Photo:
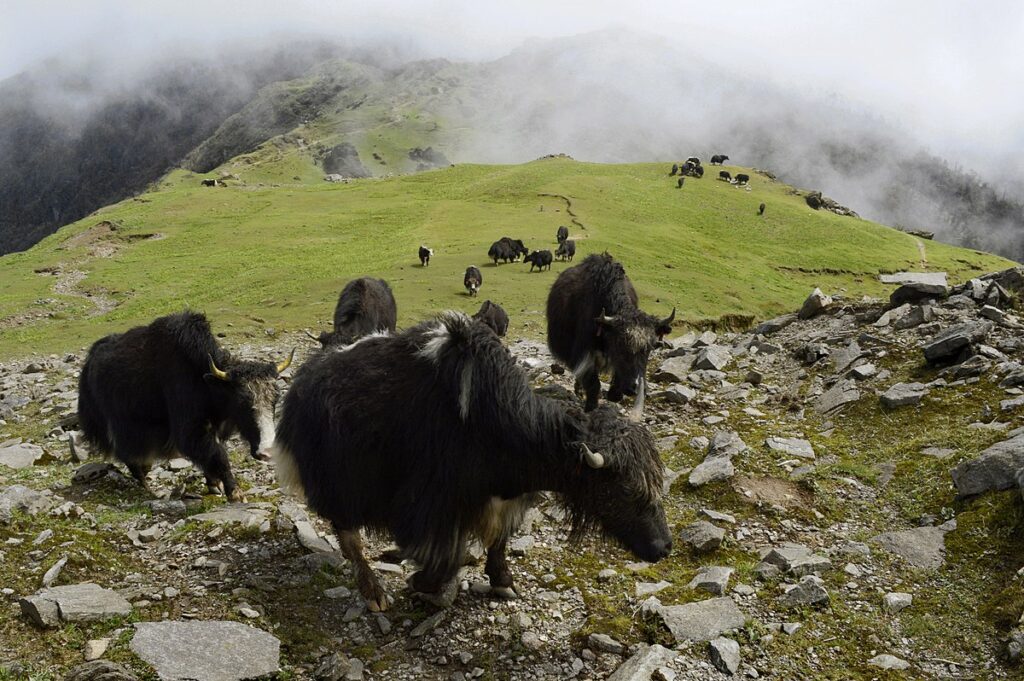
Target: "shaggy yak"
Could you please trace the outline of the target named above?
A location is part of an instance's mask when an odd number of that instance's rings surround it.
[[[397,310],[395,298],[390,287],[385,280],[368,277],[363,277],[348,282],[339,296],[334,313],[333,332],[322,332],[318,337],[314,337],[324,348],[349,344],[365,335],[384,331],[395,332],[397,320]]]
[[[670,553],[672,541],[661,500],[664,468],[648,429],[621,417],[610,405],[589,413],[532,392],[525,373],[489,327],[458,312],[448,312],[396,335],[367,337],[341,351],[314,355],[296,374],[285,401],[274,455],[282,488],[303,493],[310,507],[333,524],[343,553],[353,566],[356,582],[371,611],[385,610],[390,602],[363,554],[360,528],[392,536],[403,558],[414,560],[421,568],[409,579],[412,589],[437,600],[465,562],[466,543],[475,536],[487,547],[486,571],[495,595],[515,595],[505,553],[507,541],[540,491],[552,491],[567,511],[575,539],[593,530],[616,540],[641,560],[655,562]]]

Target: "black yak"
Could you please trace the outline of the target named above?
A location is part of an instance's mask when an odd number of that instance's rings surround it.
[[[514,596],[513,580],[505,554],[507,541],[540,491],[551,491],[566,510],[574,539],[595,530],[617,541],[643,561],[655,562],[669,554],[672,542],[662,503],[663,466],[650,433],[641,425],[622,418],[609,406],[587,413],[532,392],[525,373],[490,328],[457,312],[447,312],[392,337],[368,337],[340,352],[316,354],[297,372],[285,400],[274,457],[282,488],[304,494],[307,505],[333,524],[344,556],[352,563],[356,584],[371,611],[385,610],[390,602],[363,554],[360,529],[390,534],[404,559],[416,561],[420,569],[408,580],[413,591],[436,596],[458,573],[465,560],[467,541],[476,537],[488,548],[485,570],[495,595]]]
[[[333,322],[333,331],[321,333],[316,339],[325,347],[350,344],[365,335],[380,332],[395,332],[397,320],[397,309],[395,299],[391,289],[385,280],[368,277],[363,277],[348,282],[340,294],[335,308]]]
[[[155,461],[182,455],[202,470],[211,494],[221,488],[230,501],[245,500],[233,476],[223,441],[238,431],[247,442],[253,459],[267,460],[275,438],[274,409],[278,393],[276,378],[291,363],[291,357],[280,364],[238,360],[218,346],[205,315],[188,311],[155,319],[151,324],[101,338],[91,346],[80,375],[78,405],[80,425],[85,438],[95,449],[124,463],[136,480],[146,487],[146,475]]]
[[[711,165],[722,165],[725,161],[729,160],[729,156],[725,155],[712,155],[710,162]]]
[[[750,177],[746,174],[739,173],[735,177],[736,182],[739,184],[745,184],[749,183]]]
[[[731,181],[731,174],[727,171],[723,170],[719,172],[719,179],[726,181]]]
[[[669,176],[673,176],[677,173],[679,168],[678,164],[674,163],[671,168],[671,170],[669,174]]]
[[[564,226],[559,226],[556,233],[556,241],[560,244],[568,239],[569,233],[568,227]]]
[[[572,261],[575,255],[576,249],[576,245],[574,240],[565,240],[560,244],[556,250],[555,255],[564,261]]]
[[[482,275],[479,269],[474,266],[468,266],[464,275],[464,286],[470,296],[475,296],[477,295],[482,284]]]
[[[478,312],[473,315],[473,319],[481,321],[491,328],[498,336],[503,337],[506,335],[509,323],[509,317],[503,308],[499,305],[487,299],[482,305]]]
[[[680,176],[677,181],[677,188],[682,188],[684,185],[684,177]]]
[[[636,418],[642,413],[645,391],[645,371],[650,352],[661,338],[670,332],[676,309],[665,319],[659,319],[644,312],[637,307],[637,295],[622,266],[608,254],[591,254],[580,263],[562,272],[552,286],[547,303],[547,335],[549,348],[554,356],[574,372],[577,390],[586,394],[586,411],[597,407],[600,390],[599,373],[610,368],[612,377],[607,399],[617,403],[625,395],[636,395],[634,414]]]
[[[429,266],[430,259],[433,254],[433,250],[429,248],[428,249],[425,245],[421,245],[418,252],[419,258],[422,266],[424,267]]]
[[[488,256],[493,260],[496,266],[499,259],[504,260],[506,264],[517,260],[520,255],[526,255],[528,251],[522,240],[514,239],[507,237],[503,237],[492,244],[488,252]]]
[[[758,215],[764,215],[766,209],[766,205],[764,202],[760,203]]]
[[[524,256],[524,263],[531,263],[530,272],[533,272],[534,268],[538,268],[538,271],[542,271],[546,268],[550,271],[553,258],[552,254],[550,250],[539,250]]]

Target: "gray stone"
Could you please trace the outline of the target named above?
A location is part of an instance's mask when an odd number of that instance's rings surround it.
[[[818,315],[824,311],[826,307],[832,303],[832,299],[823,293],[819,288],[815,288],[808,298],[804,302],[800,310],[797,314],[798,318],[803,320],[810,319]]]
[[[183,517],[187,512],[187,507],[183,500],[177,499],[160,499],[148,501],[145,504],[154,515],[164,515],[174,517]]]
[[[991,305],[984,305],[979,312],[979,316],[983,317],[997,323],[1005,322],[1006,314],[1003,310]]]
[[[770,437],[765,440],[766,445],[770,450],[780,452],[788,456],[793,456],[813,460],[815,459],[815,453],[811,444],[808,440],[799,438],[792,438]]]
[[[883,606],[886,611],[892,613],[897,613],[908,607],[912,604],[913,598],[912,594],[901,592],[889,592],[883,598]]]
[[[588,647],[595,651],[620,655],[624,654],[627,650],[625,645],[607,635],[603,634],[591,633],[588,638]]]
[[[313,673],[313,677],[318,681],[342,681],[346,679],[352,670],[352,663],[346,656],[341,653],[335,652],[321,658],[316,668]]]
[[[868,664],[872,666],[887,670],[907,670],[910,666],[909,662],[889,654],[880,654],[868,660]]]
[[[708,516],[711,520],[723,522],[730,524],[736,524],[736,518],[729,514],[709,509],[702,509],[702,513]]]
[[[709,457],[693,469],[688,476],[689,485],[699,487],[709,483],[725,480],[731,478],[735,473],[735,469],[731,461],[728,457]]]
[[[104,477],[117,470],[111,463],[93,462],[89,462],[78,468],[72,478],[72,484],[85,484]]]
[[[318,534],[311,522],[301,521],[294,522],[297,540],[301,546],[310,551],[318,553],[331,553],[335,550],[331,545]]]
[[[944,539],[945,531],[939,527],[925,526],[905,530],[883,533],[872,538],[871,542],[878,545],[882,548],[901,557],[913,566],[926,569],[935,569],[943,565],[945,549]]]
[[[712,331],[708,330],[702,332],[693,342],[693,347],[705,347],[714,345],[717,339],[717,334]]]
[[[672,357],[663,361],[652,375],[652,380],[668,383],[679,383],[685,380],[692,368],[693,362],[693,356],[684,356],[682,357]]]
[[[947,287],[947,276],[945,272],[897,272],[895,273],[879,275],[879,279],[882,283],[891,284],[904,284],[917,283]]]
[[[791,313],[760,323],[752,332],[756,335],[768,336],[775,333],[787,327],[797,319],[797,314]]]
[[[708,646],[709,654],[713,665],[721,672],[729,675],[733,675],[738,671],[740,663],[740,648],[738,643],[734,640],[722,637],[718,637],[709,641]]]
[[[65,623],[75,623],[101,621],[116,616],[124,616],[131,613],[131,604],[116,592],[93,583],[74,584],[44,589],[33,595],[20,599],[21,612],[39,627],[55,627]]]
[[[798,584],[789,586],[779,600],[780,605],[791,608],[814,605],[829,601],[829,596],[822,579],[813,575],[806,575],[800,579]]]
[[[732,358],[731,353],[728,348],[721,346],[710,346],[699,349],[693,367],[699,370],[710,370],[721,371],[728,365]]]
[[[730,457],[742,453],[748,449],[747,445],[735,431],[719,431],[714,434],[708,446],[708,457]]]
[[[679,654],[674,651],[657,644],[650,646],[641,643],[636,653],[619,667],[608,677],[608,681],[650,681],[656,669],[669,665]]]
[[[445,609],[438,612],[428,617],[421,622],[409,633],[412,638],[417,638],[421,637],[435,628],[440,624],[446,613]]]
[[[1024,655],[1024,628],[1017,626],[1010,634],[1006,650],[1007,656],[1011,662],[1018,662]]]
[[[724,529],[718,527],[706,521],[698,521],[689,525],[680,532],[680,541],[699,553],[705,553],[716,550],[722,543],[725,533]]]
[[[671,583],[663,580],[656,583],[644,582],[638,582],[635,587],[636,598],[644,598],[659,592],[671,586]]]
[[[850,376],[857,380],[865,380],[873,376],[877,373],[877,367],[871,363],[866,363],[855,366],[851,369],[849,373]]]
[[[979,376],[991,367],[991,361],[981,355],[976,355],[969,358],[954,368],[951,377],[955,380]],[[979,351],[983,346],[979,346]]]
[[[240,524],[246,528],[258,527],[265,521],[269,519],[269,512],[264,505],[250,504],[228,504],[211,511],[190,516],[189,520],[203,522],[208,522],[220,525]]]
[[[883,406],[892,409],[905,406],[916,406],[920,404],[924,396],[929,393],[929,389],[924,385],[920,383],[896,383],[880,396],[880,400]]]
[[[921,450],[921,454],[940,459],[945,459],[956,453],[956,449],[935,447],[927,447]]]
[[[94,660],[85,663],[74,668],[64,677],[63,681],[137,681],[137,677],[128,669],[118,664],[105,660]]]
[[[818,398],[815,406],[818,412],[824,414],[832,412],[850,403],[858,400],[861,396],[860,392],[856,387],[856,383],[851,379],[845,379],[839,381],[831,388]]]
[[[52,566],[47,570],[43,577],[42,582],[42,587],[50,587],[58,578],[63,568],[68,563],[68,556],[63,556]]]
[[[936,363],[950,360],[955,358],[972,344],[982,341],[991,330],[993,326],[989,320],[982,322],[969,322],[952,327],[932,338],[924,347],[924,353],[926,360],[930,363]]]
[[[948,293],[948,288],[942,284],[935,284],[919,282],[911,282],[902,285],[893,292],[890,296],[890,306],[895,307],[908,303],[915,304],[926,300],[944,298]]]
[[[324,590],[324,594],[327,598],[336,599],[343,599],[351,597],[351,590],[344,586],[339,586],[330,588]]]
[[[609,581],[618,575],[618,573],[616,570],[609,568],[605,568],[600,571],[597,576],[599,582],[607,582]]]
[[[105,638],[86,641],[83,651],[83,656],[86,661],[92,661],[97,660],[103,656],[107,649],[111,639]]]
[[[865,353],[856,341],[852,341],[845,347],[838,350],[831,355],[834,369],[837,373],[842,373],[856,361],[862,357]]]
[[[708,566],[700,569],[696,575],[687,586],[690,588],[705,591],[714,595],[723,595],[726,593],[728,582],[734,570],[730,567],[712,566]]]
[[[526,535],[513,539],[509,544],[509,551],[514,555],[523,556],[534,547],[535,541],[532,535]]]
[[[932,322],[935,318],[933,308],[929,305],[920,305],[913,307],[905,314],[900,317],[893,323],[893,327],[898,330],[904,330],[917,327],[922,324]]]
[[[677,642],[690,641],[709,641],[728,631],[742,627],[746,621],[744,616],[731,597],[723,596],[676,606],[661,606],[657,612],[674,637]]]
[[[1024,405],[1024,394],[1015,398],[1000,401],[1000,407],[1001,411],[1015,411]]]
[[[155,669],[156,673],[163,679],[206,681],[234,681],[274,674],[279,671],[280,640],[261,630],[238,622],[226,621],[163,621],[136,623],[134,635],[130,644],[131,651]]]
[[[0,448],[0,465],[13,469],[23,469],[45,461],[46,456],[44,450],[37,445],[29,443],[20,443]]]
[[[1024,467],[1024,431],[1008,439],[991,446],[974,459],[960,464],[951,470],[951,475],[959,497],[965,497],[992,491],[1010,489],[1018,485],[1015,476],[1017,471]]]
[[[59,501],[49,490],[37,491],[21,485],[12,485],[0,491],[0,523],[6,524],[11,522],[14,512],[21,512],[31,516],[50,510]]]
[[[673,385],[664,390],[656,392],[651,395],[652,399],[658,399],[673,404],[686,404],[695,399],[697,395],[697,391],[685,385]]]

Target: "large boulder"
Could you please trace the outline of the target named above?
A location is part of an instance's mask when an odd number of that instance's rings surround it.
[[[6,524],[10,523],[15,512],[20,512],[32,516],[42,512],[46,512],[58,503],[59,499],[48,490],[39,491],[20,485],[12,485],[0,491],[0,524]]]
[[[948,288],[943,284],[916,282],[904,283],[890,295],[890,306],[894,308],[906,304],[916,304],[928,300],[944,298],[948,293]]]
[[[339,175],[345,178],[363,178],[370,177],[371,173],[364,166],[355,147],[350,143],[344,142],[330,149],[324,157],[322,163],[325,173],[332,175]]]
[[[724,596],[680,605],[659,607],[656,611],[678,643],[688,641],[707,642],[726,632],[743,627],[746,618],[732,599]]]
[[[131,613],[131,604],[116,592],[93,583],[79,584],[53,587],[40,591],[34,595],[22,598],[19,603],[23,614],[38,626],[46,628],[59,626],[65,623],[76,623],[102,621],[115,616],[124,616]]]
[[[130,645],[132,652],[155,669],[161,679],[188,679],[198,681],[237,681],[275,674],[279,671],[280,640],[263,631],[238,622],[226,621],[163,621],[137,623],[135,633]]]
[[[972,345],[983,340],[993,327],[992,321],[985,321],[969,322],[952,327],[940,333],[931,339],[924,347],[924,355],[929,364],[945,363],[954,361],[963,355],[968,354]]]
[[[1024,428],[1008,439],[991,446],[974,459],[962,463],[951,469],[951,475],[959,497],[971,496],[991,491],[1010,489],[1017,486],[1016,473],[1024,467]]]
[[[815,288],[803,304],[798,314],[799,319],[805,320],[810,319],[822,313],[832,302],[832,298],[824,294],[819,288]]]

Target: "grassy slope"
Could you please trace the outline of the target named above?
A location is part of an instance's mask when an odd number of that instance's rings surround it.
[[[474,310],[479,303],[463,295],[462,274],[468,264],[483,266],[483,296],[501,303],[511,312],[513,334],[541,335],[546,291],[564,264],[556,263],[551,273],[529,273],[521,263],[494,268],[485,257],[490,242],[504,235],[523,238],[531,248],[553,248],[556,226],[569,223],[564,201],[538,193],[568,195],[585,230],[572,228],[580,256],[607,249],[624,262],[647,310],[664,315],[674,304],[688,321],[743,314],[761,318],[796,308],[813,286],[852,296],[885,294],[878,272],[920,268],[918,247],[913,237],[873,223],[810,210],[788,187],[755,175],[750,193],[713,179],[691,180],[679,191],[662,164],[599,165],[554,158],[516,166],[464,165],[426,173],[333,185],[310,181],[316,174],[311,150],[278,139],[224,167],[241,177],[236,187],[200,188],[198,176],[178,170],[144,195],[107,208],[56,233],[30,251],[0,258],[0,320],[34,310],[55,313],[51,319],[0,329],[0,357],[24,352],[27,347],[49,352],[84,345],[99,336],[187,306],[209,312],[217,329],[231,334],[317,326],[330,319],[336,295],[346,280],[364,274],[386,277],[395,289],[402,325],[444,308]],[[161,232],[165,239],[133,241],[110,258],[91,258],[84,247],[63,249],[64,242],[103,219],[122,225],[122,234]],[[955,280],[1011,265],[1001,258],[928,241],[928,268],[949,271]],[[111,312],[91,317],[92,304],[82,298],[53,294],[54,278],[33,271],[73,262],[88,275],[79,289],[106,291],[121,303]],[[422,242],[436,249],[430,268],[419,268],[415,249]],[[269,184],[286,172],[305,180],[286,187]],[[769,204],[765,217],[755,215],[761,200]]]

